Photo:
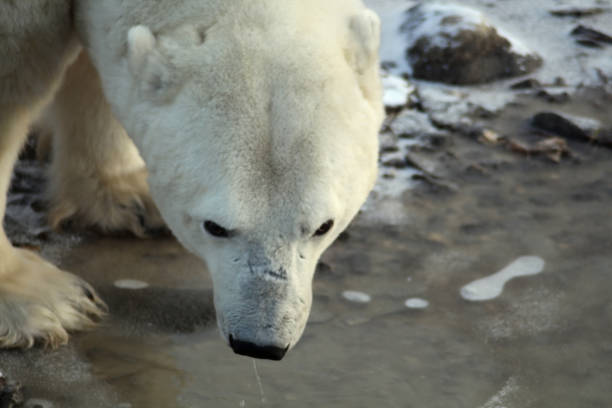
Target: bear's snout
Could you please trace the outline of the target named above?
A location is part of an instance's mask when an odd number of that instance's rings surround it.
[[[260,359],[266,359],[278,361],[284,357],[289,348],[289,344],[285,348],[272,345],[260,345],[247,341],[236,339],[230,334],[229,339],[230,346],[235,353],[238,354]]]
[[[284,281],[277,278],[271,278],[259,274],[253,275],[247,274],[241,283],[240,290],[234,293],[227,293],[226,297],[217,292],[216,299],[217,319],[222,336],[235,353],[256,358],[274,360],[281,360],[300,338],[307,320],[310,309],[310,286],[301,287],[296,279]],[[289,273],[290,276],[297,275]]]

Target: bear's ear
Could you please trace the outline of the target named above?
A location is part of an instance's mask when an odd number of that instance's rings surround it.
[[[173,83],[168,61],[159,51],[157,47],[157,40],[148,27],[140,25],[132,27],[128,32],[127,39],[127,56],[129,69],[132,76],[140,82],[143,91],[159,101],[166,96]]]
[[[349,23],[349,49],[346,55],[348,62],[358,74],[362,74],[375,64],[377,64],[378,58],[378,52],[380,41],[380,22],[379,17],[372,11],[367,9],[351,17]]]
[[[128,61],[130,70],[133,76],[137,76],[140,72],[149,55],[153,53],[157,41],[147,26],[139,25],[131,28],[128,32],[127,38],[128,50]]]

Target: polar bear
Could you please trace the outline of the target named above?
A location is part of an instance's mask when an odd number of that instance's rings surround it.
[[[128,229],[139,236],[165,222],[180,242],[205,262],[212,276],[217,321],[222,338],[238,354],[278,360],[297,343],[304,329],[312,301],[312,279],[320,255],[350,222],[372,189],[376,176],[378,149],[377,135],[383,116],[378,68],[379,19],[358,0],[158,0],[34,0],[0,3],[0,163],[0,215],[4,215],[6,192],[12,166],[31,122],[53,94],[58,93],[50,109],[55,127],[51,181],[51,223],[58,226],[65,218],[105,230]],[[55,346],[67,342],[68,331],[86,328],[105,313],[105,305],[88,284],[44,261],[34,253],[12,247],[0,229],[0,347],[28,347],[39,341]]]

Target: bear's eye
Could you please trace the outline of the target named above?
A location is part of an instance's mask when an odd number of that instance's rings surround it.
[[[324,235],[333,227],[334,221],[330,219],[324,223],[315,231],[314,236],[322,236]]]
[[[228,238],[231,232],[212,221],[208,220],[204,222],[204,227],[206,231],[210,234],[215,237],[224,238]]]

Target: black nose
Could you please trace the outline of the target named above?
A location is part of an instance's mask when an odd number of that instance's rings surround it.
[[[229,338],[230,346],[236,354],[248,356],[260,359],[266,359],[279,361],[284,357],[289,347],[282,348],[274,346],[260,346],[251,342],[239,340],[230,335]]]

